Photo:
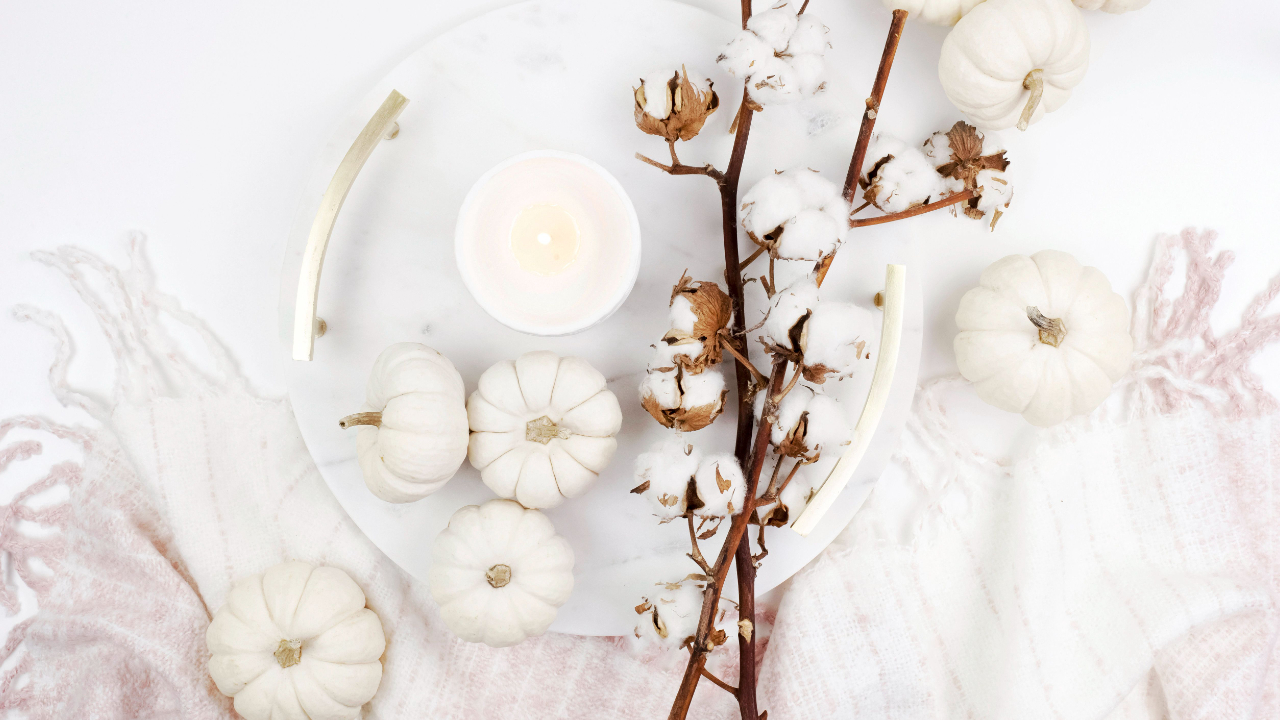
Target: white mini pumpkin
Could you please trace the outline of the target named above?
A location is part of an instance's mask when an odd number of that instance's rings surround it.
[[[466,402],[471,431],[468,457],[488,487],[503,498],[515,499],[528,508],[548,508],[584,493],[614,455],[617,444],[614,438],[621,426],[621,410],[603,375],[582,359],[574,357],[561,358],[551,352],[541,351],[522,354],[516,361],[502,361],[489,368],[479,379],[479,387]]]
[[[953,25],[973,8],[985,0],[883,0],[886,7],[895,10],[899,9],[906,10],[910,17],[918,18],[925,22],[940,25]]]
[[[1096,268],[1082,266],[1068,253],[1046,250],[1029,257],[1014,254],[997,261],[981,273],[980,285],[963,295],[955,318],[960,331],[953,343],[959,368],[983,400],[1003,410],[1020,413],[1032,424],[1045,427],[1093,410],[1108,396],[1112,384],[1126,373],[1130,365],[1133,345],[1129,330],[1129,315],[1124,299],[1112,290],[1107,278]]]
[[[1089,56],[1089,35],[1081,14],[1070,0],[986,0],[959,20],[943,42],[939,62],[939,76],[947,96],[979,129],[996,130],[1017,126],[1023,130],[1063,105],[1087,71]]]
[[[405,342],[390,345],[377,358],[367,384],[365,405],[361,412],[340,420],[341,427],[361,426],[357,436],[357,454],[366,485],[378,498],[395,503],[412,502],[432,494],[452,478],[466,456],[468,439],[464,384],[453,364],[439,352],[422,344]]]
[[[210,653],[209,671],[219,691],[234,698],[234,709],[247,720],[348,720],[359,715],[361,707],[371,699],[380,685],[385,638],[380,620],[366,605],[365,594],[343,570],[330,567],[315,567],[303,562],[287,562],[268,569],[265,573],[240,580],[233,585],[223,606],[216,612],[205,636]]]
[[[572,592],[574,554],[568,542],[557,534],[547,516],[508,500],[495,499],[478,506],[465,506],[452,515],[448,527],[435,538],[429,580],[432,596],[439,605],[444,622],[459,638],[496,647],[510,646],[544,633]]]

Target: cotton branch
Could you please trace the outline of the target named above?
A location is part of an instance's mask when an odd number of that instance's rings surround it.
[[[871,96],[866,100],[866,109],[864,113],[854,151],[844,186],[843,194],[846,200],[852,202],[853,194],[860,176],[871,136],[894,58],[908,14],[906,10],[894,10],[889,32],[873,84]]]

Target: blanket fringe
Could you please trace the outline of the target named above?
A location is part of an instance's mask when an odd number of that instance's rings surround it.
[[[52,252],[32,252],[33,259],[60,272],[94,314],[116,361],[113,397],[107,400],[69,386],[68,369],[75,353],[75,345],[61,316],[24,304],[13,309],[14,318],[43,326],[54,339],[55,351],[47,378],[52,392],[62,406],[78,408],[103,425],[109,425],[114,408],[124,401],[141,402],[155,397],[209,394],[246,388],[247,383],[228,351],[203,321],[186,311],[174,297],[159,291],[145,252],[145,236],[135,232],[129,239],[130,268],[124,272],[80,248],[63,246]],[[33,499],[58,486],[71,487],[82,480],[82,465],[64,461],[52,467],[47,474],[15,495],[9,504],[0,506],[0,552],[8,557],[14,576],[40,596],[49,591],[57,576],[34,569],[39,563],[56,573],[65,547],[64,529],[71,510],[67,500],[51,504],[32,503]],[[42,417],[22,416],[0,421],[0,443],[14,430],[25,430],[74,443],[87,453],[95,447],[94,430],[63,425]],[[216,371],[211,375],[192,362],[162,323],[162,314],[200,336]],[[30,657],[23,655],[0,676],[0,709],[22,707],[22,689],[14,683],[31,668]],[[37,439],[20,439],[0,448],[0,477],[12,466],[40,455],[44,445]],[[34,618],[13,626],[0,653],[0,664],[6,664],[19,654]],[[9,616],[22,612],[17,584],[6,578],[0,582],[0,605]],[[33,525],[42,528],[38,534],[27,530]]]

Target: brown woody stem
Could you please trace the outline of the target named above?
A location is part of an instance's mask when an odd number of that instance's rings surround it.
[[[889,32],[873,84],[871,96],[866,100],[866,107],[844,186],[843,193],[845,200],[851,202],[861,173],[870,139],[894,58],[908,14],[906,10],[894,10]]]
[[[723,689],[732,694],[736,697],[738,694],[738,690],[717,677],[704,667],[700,668],[702,676]]]
[[[346,429],[355,426],[372,426],[377,427],[381,425],[382,416],[382,412],[360,412],[342,418],[339,422],[341,428]]]
[[[753,618],[754,568],[751,564],[749,543],[743,543],[748,511],[744,509],[733,521],[706,588],[698,629],[688,662],[669,715],[670,720],[682,720],[686,717],[704,667],[716,609],[730,562],[745,549],[747,560],[738,564],[739,616]],[[717,180],[721,195],[723,245],[726,265],[725,280],[733,304],[732,335],[735,340],[745,334],[744,298],[737,230],[738,187],[753,115],[744,86],[743,99],[735,125],[735,137],[728,166]],[[735,358],[735,380],[739,403],[735,454],[745,469],[745,456],[750,448],[754,420],[748,404],[751,371]],[[740,655],[740,680],[737,694],[742,718],[756,720],[755,643],[739,635]],[[741,0],[743,28],[751,15],[750,0]],[[755,488],[751,484],[748,493],[748,505]],[[642,157],[647,162],[664,169],[663,165]],[[677,173],[672,174],[696,174],[692,172]]]
[[[1023,87],[1031,92],[1017,125],[1019,130],[1024,131],[1028,129],[1032,117],[1042,98],[1044,88],[1043,73],[1042,69],[1037,68],[1027,74],[1023,82]]]
[[[767,379],[750,361],[744,354],[735,347],[731,337],[723,328],[720,332],[724,338],[721,346],[726,350],[741,364],[747,368],[760,387],[764,387],[767,383]]]
[[[690,166],[682,164],[665,165],[640,153],[636,153],[635,157],[640,160],[673,175],[704,175],[710,177],[718,182],[722,182],[723,176],[717,169],[710,165],[698,166]]]
[[[706,561],[701,552],[695,528],[693,513],[686,514],[692,550],[688,555],[700,568],[704,574],[711,575],[713,570]]]
[[[863,227],[881,224],[909,218],[924,214],[972,199],[975,195],[974,190],[965,190],[929,204],[921,205],[900,212],[869,218],[851,220],[849,224],[851,228]]]

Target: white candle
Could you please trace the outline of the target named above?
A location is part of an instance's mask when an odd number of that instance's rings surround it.
[[[627,297],[637,277],[640,258],[640,230],[633,206],[619,184],[607,171],[584,157],[556,151],[538,151],[512,157],[487,172],[475,183],[462,204],[455,232],[455,253],[461,277],[474,298],[489,314],[513,329],[539,335],[562,335],[580,331],[610,316]]]

